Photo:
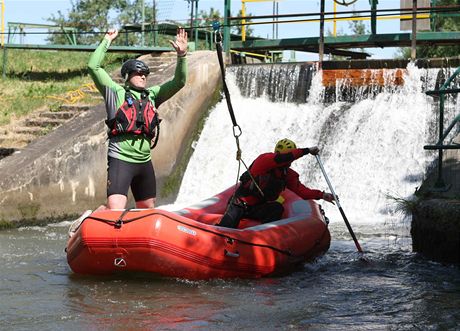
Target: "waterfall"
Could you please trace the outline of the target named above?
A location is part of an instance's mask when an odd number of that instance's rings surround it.
[[[230,72],[234,74],[236,83],[244,97],[251,98],[265,97],[272,102],[278,102],[282,101],[300,103],[305,103],[308,96],[314,69],[313,65],[305,64],[261,64],[263,65],[243,66],[235,66],[230,68]]]
[[[389,84],[369,95],[369,89],[363,89],[354,96],[354,102],[347,102],[341,92],[341,86],[336,87],[334,102],[324,103],[326,92],[321,81],[321,75],[309,67],[291,66],[279,68],[277,75],[273,67],[268,66],[250,67],[234,67],[227,70],[226,80],[229,87],[235,115],[243,133],[239,138],[243,159],[248,166],[259,154],[272,150],[279,139],[290,138],[300,147],[318,146],[327,173],[346,213],[351,221],[363,223],[384,222],[390,219],[401,219],[395,212],[394,202],[387,195],[405,198],[411,197],[424,178],[427,168],[437,155],[431,151],[425,151],[422,146],[436,142],[437,104],[423,92],[435,89],[439,70],[421,69],[409,65],[404,75],[404,85],[396,86]],[[194,151],[186,171],[175,206],[188,205],[209,197],[236,183],[238,172],[237,150],[226,103],[224,99],[211,111],[198,141],[193,143]],[[292,168],[300,174],[300,180],[309,187],[329,191],[314,156],[308,155],[293,162]],[[342,221],[336,206],[320,201],[332,222]],[[298,86],[305,86],[303,103],[299,97]]]

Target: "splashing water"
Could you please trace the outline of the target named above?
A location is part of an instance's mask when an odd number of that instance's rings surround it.
[[[435,155],[423,149],[424,145],[433,140],[434,134],[431,129],[436,118],[432,100],[424,92],[435,87],[437,71],[420,69],[409,65],[406,71],[403,86],[387,85],[371,99],[364,94],[354,103],[338,101],[328,105],[323,104],[324,90],[319,72],[313,75],[307,103],[301,104],[269,101],[270,96],[244,97],[237,86],[236,70],[228,72],[227,78],[236,118],[243,132],[240,138],[243,159],[248,166],[259,153],[271,151],[278,140],[286,137],[295,141],[299,147],[319,146],[326,171],[349,219],[354,222],[365,223],[379,222],[402,217],[396,214],[394,203],[387,196],[409,198],[424,179],[426,170]],[[238,162],[236,158],[236,145],[232,130],[232,126],[225,100],[221,100],[212,111],[204,127],[186,171],[175,205],[187,205],[209,197],[236,183],[238,172]],[[308,187],[329,191],[315,158],[309,155],[294,162],[292,167],[300,174],[300,178]],[[327,203],[322,203],[332,222],[342,220],[336,207]],[[253,89],[249,83],[245,81],[246,88]],[[243,69],[238,68],[239,76]],[[259,79],[253,75],[253,80]]]

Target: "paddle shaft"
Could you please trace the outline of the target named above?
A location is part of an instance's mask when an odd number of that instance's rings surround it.
[[[337,197],[330,181],[326,173],[319,155],[315,155],[317,161],[323,174],[326,181],[336,203],[344,221],[357,249],[360,253],[364,253],[359,243],[343,210]]]

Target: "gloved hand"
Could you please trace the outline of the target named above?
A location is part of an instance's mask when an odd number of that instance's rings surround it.
[[[334,196],[330,193],[323,192],[323,196],[322,199],[329,202],[334,204]],[[338,195],[337,198],[338,200]]]
[[[312,146],[314,147],[304,148],[303,148],[305,155],[307,154],[318,155],[319,153],[319,148],[316,146]]]

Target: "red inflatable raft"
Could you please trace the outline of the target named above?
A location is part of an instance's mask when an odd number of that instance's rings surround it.
[[[325,217],[316,202],[303,200],[287,189],[282,195],[285,200],[283,204],[285,211],[281,220],[264,224],[250,220],[241,220],[239,229],[232,229],[215,226],[224,212],[228,199],[233,192],[231,188],[196,205],[174,212],[170,212],[159,209],[149,209],[120,211],[110,210],[94,212],[77,223],[72,225],[66,250],[68,263],[73,271],[80,274],[110,274],[122,271],[149,272],[165,276],[193,279],[228,278],[253,278],[286,273],[327,251],[330,244],[330,235]]]

